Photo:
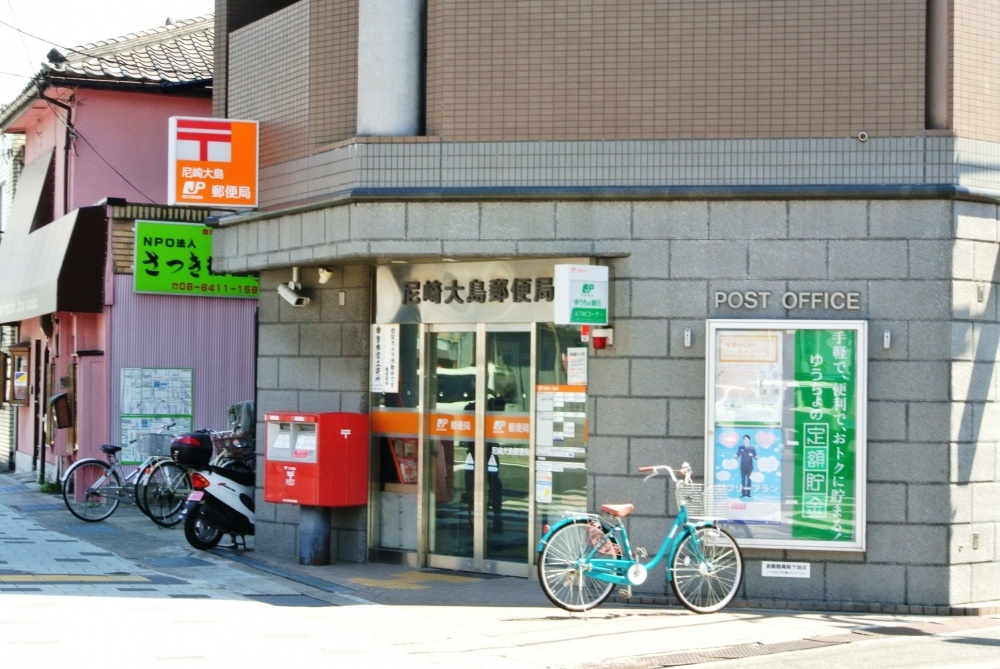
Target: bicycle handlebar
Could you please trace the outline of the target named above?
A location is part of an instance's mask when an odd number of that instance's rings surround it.
[[[675,470],[666,465],[643,466],[638,469],[639,472],[651,472],[642,480],[647,481],[651,478],[661,475],[668,474],[675,483],[678,481],[677,473],[681,475],[685,483],[691,483],[691,477],[692,469],[688,462],[684,462],[675,474]]]

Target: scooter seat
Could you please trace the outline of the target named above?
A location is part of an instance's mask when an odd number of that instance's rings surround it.
[[[214,466],[209,467],[210,471],[232,481],[236,484],[249,487],[253,487],[256,482],[256,473],[253,471],[247,471]]]

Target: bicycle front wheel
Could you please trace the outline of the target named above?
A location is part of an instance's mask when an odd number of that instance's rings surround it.
[[[548,540],[539,555],[537,564],[539,580],[544,593],[551,602],[567,611],[580,612],[597,607],[609,597],[614,587],[612,583],[590,578],[587,557],[592,554],[599,558],[622,558],[613,537],[608,537],[609,554],[594,553],[595,546],[605,537],[607,530],[595,521],[580,519],[556,530]]]
[[[144,488],[156,463],[151,464],[145,461],[137,470],[133,488],[133,497],[136,505],[143,514],[149,517],[150,513],[145,504]]]
[[[122,484],[118,473],[111,468],[110,464],[99,460],[84,460],[73,465],[67,472],[63,481],[62,490],[64,502],[71,513],[82,521],[95,522],[108,518],[119,507]]]
[[[164,460],[154,465],[144,479],[143,484],[139,490],[139,498],[149,517],[157,524],[164,527],[172,527],[182,520],[186,499],[191,490],[190,478],[186,470],[170,460]]]
[[[695,613],[710,613],[719,611],[728,605],[735,597],[743,577],[743,565],[741,553],[736,542],[728,532],[717,526],[698,527],[684,535],[673,557],[669,578],[673,592],[683,606]]]

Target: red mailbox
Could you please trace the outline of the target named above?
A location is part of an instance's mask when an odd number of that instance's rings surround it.
[[[310,413],[266,412],[265,417],[265,430],[266,436],[264,498],[267,502],[292,503],[307,506],[338,507],[367,504],[368,472],[369,419],[367,414],[353,413]]]

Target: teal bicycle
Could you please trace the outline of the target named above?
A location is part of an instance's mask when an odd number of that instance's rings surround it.
[[[685,462],[677,472],[665,465],[642,467],[638,471],[648,474],[644,480],[668,474],[675,484],[679,511],[657,553],[646,562],[647,552],[642,548],[632,546],[623,520],[635,507],[631,504],[605,504],[600,508],[604,515],[578,514],[563,519],[546,532],[538,546],[538,574],[541,587],[550,601],[567,611],[580,612],[597,607],[609,597],[616,586],[625,586],[624,596],[631,596],[631,588],[645,582],[649,570],[666,559],[666,577],[678,601],[689,610],[698,613],[713,613],[725,608],[735,597],[743,579],[743,559],[736,540],[713,519],[717,507],[714,487],[692,483],[690,466]]]

